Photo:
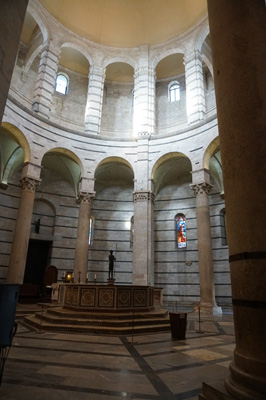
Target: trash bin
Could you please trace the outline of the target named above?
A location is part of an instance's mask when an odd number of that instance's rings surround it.
[[[183,340],[185,339],[187,320],[187,313],[181,312],[171,312],[169,313],[170,319],[171,330],[172,338],[175,339],[179,340]]]

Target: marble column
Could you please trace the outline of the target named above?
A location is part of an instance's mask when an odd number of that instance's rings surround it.
[[[184,56],[185,64],[186,92],[187,116],[189,124],[196,123],[204,119],[206,112],[205,98],[203,76],[202,61],[202,57],[201,52],[197,50],[193,50]]]
[[[89,79],[87,98],[87,101],[85,113],[85,132],[91,134],[96,135],[100,133],[102,112],[103,96],[105,76],[105,68],[94,66],[90,66]]]
[[[75,251],[74,274],[74,281],[77,283],[86,283],[87,270],[88,266],[88,254],[89,236],[89,232],[91,212],[92,203],[94,194],[89,193],[80,191],[78,201],[80,204],[78,226],[77,230],[76,247]]]
[[[25,177],[21,179],[21,185],[22,189],[20,201],[13,239],[10,259],[7,279],[7,283],[12,284],[23,284],[26,262],[30,232],[33,208],[34,207],[35,191],[36,186],[39,185],[40,181],[29,177]]]
[[[40,115],[48,119],[50,115],[57,74],[59,58],[60,48],[51,41],[45,45],[42,51],[41,55],[40,62],[37,79],[35,86],[34,96],[33,99],[32,110],[36,112]]]
[[[7,98],[12,75],[15,64],[20,42],[20,38],[23,26],[26,11],[28,3],[28,0],[10,1],[6,0],[1,2],[0,23],[1,28],[0,43],[0,88],[1,86],[0,95],[0,121],[1,123]]]
[[[227,221],[227,235],[229,251],[236,345],[234,353],[234,360],[231,364],[229,377],[226,381],[226,389],[233,399],[250,400],[265,399],[266,393],[266,277],[266,189],[266,114],[265,110],[266,98],[266,19],[265,0],[208,0],[208,7],[213,60],[218,120],[224,184]]]
[[[134,208],[134,227],[133,250],[133,270],[132,285],[154,285],[154,218],[154,196],[151,191],[143,190],[133,192]]]
[[[200,303],[202,312],[216,314],[221,313],[221,308],[216,306],[215,299],[214,281],[213,268],[212,242],[209,209],[209,201],[208,196],[213,186],[205,182],[202,183],[192,184],[191,187],[196,196],[197,229],[198,247],[199,276],[200,278]]]

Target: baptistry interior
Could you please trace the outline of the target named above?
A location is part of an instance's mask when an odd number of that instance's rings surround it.
[[[75,0],[26,0],[22,2],[3,2],[3,8],[0,110],[2,120],[0,133],[0,284],[18,284],[20,288],[19,302],[30,298],[37,301],[50,295],[48,270],[54,272],[53,283],[64,284],[69,275],[72,283],[93,285],[107,285],[109,254],[112,249],[115,258],[114,269],[115,285],[147,286],[160,290],[160,305],[167,309],[183,306],[200,307],[203,314],[214,318],[234,312],[236,335],[236,348],[227,383],[225,399],[263,399],[266,392],[265,378],[262,373],[266,358],[265,350],[257,349],[265,332],[265,266],[264,220],[265,146],[263,136],[265,129],[265,94],[264,61],[266,21],[264,1],[180,0]],[[201,399],[213,398],[206,392]],[[252,219],[252,229],[246,225]]]
[[[19,273],[17,264],[13,276],[19,275],[19,283],[25,285],[38,285],[42,291],[44,271],[50,264],[58,269],[58,281],[62,280],[67,271],[74,271],[74,276],[81,272],[81,280],[106,282],[109,250],[113,249],[116,256],[115,274],[117,284],[139,284],[163,287],[163,299],[165,303],[182,302],[198,303],[200,299],[200,285],[197,228],[196,188],[198,184],[207,183],[211,235],[208,239],[211,253],[209,259],[211,274],[201,278],[215,288],[212,297],[206,300],[207,306],[231,307],[231,295],[228,256],[225,227],[225,210],[221,160],[220,156],[210,42],[205,1],[199,1],[195,9],[184,2],[173,1],[168,9],[159,1],[155,4],[137,2],[136,7],[124,3],[120,8],[118,2],[105,2],[105,8],[94,2],[75,6],[69,2],[31,1],[27,9],[1,131],[1,169],[4,239],[1,245],[1,281],[7,280],[13,238],[21,191],[20,180],[22,176],[33,176],[35,187],[27,256]],[[87,242],[88,254],[80,255],[77,248],[80,201],[90,201],[90,217],[87,221]],[[181,214],[185,222],[184,243],[178,242],[178,219]],[[174,23],[177,12],[182,25]],[[158,33],[155,22],[156,17],[161,27]]]

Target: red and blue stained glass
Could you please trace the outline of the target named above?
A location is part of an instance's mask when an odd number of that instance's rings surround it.
[[[92,244],[92,227],[93,223],[92,218],[90,218],[89,231],[89,240],[88,245],[91,246]]]
[[[186,246],[186,219],[184,215],[179,215],[176,217],[177,225],[177,240],[178,248],[185,248]]]

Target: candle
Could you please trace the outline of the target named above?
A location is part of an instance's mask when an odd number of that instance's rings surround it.
[[[94,278],[96,281],[96,275],[95,273]]]

